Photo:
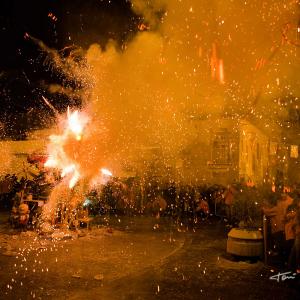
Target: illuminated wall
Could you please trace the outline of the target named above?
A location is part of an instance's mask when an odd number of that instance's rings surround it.
[[[269,151],[270,139],[257,128],[253,125],[248,122],[242,121],[239,127],[239,141],[240,145],[239,158],[239,177],[247,182],[256,184],[259,183],[263,183],[267,173],[269,165]]]
[[[246,121],[238,121],[228,118],[214,120],[194,120],[197,136],[194,142],[186,149],[182,152],[181,163],[179,170],[182,181],[189,183],[204,183],[211,184],[216,183],[225,185],[237,181],[245,181],[251,184],[260,184],[265,182],[267,176],[274,172],[270,169],[272,166],[269,153],[270,149],[270,138],[262,132],[254,125]]]

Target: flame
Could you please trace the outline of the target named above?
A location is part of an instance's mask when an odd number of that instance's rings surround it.
[[[76,184],[80,178],[80,174],[75,168],[74,173],[71,179],[70,178],[69,187],[71,190]]]
[[[74,164],[70,164],[72,165],[69,165],[63,168],[62,173],[61,171],[61,176],[64,177],[68,174],[72,173],[76,171],[76,168]]]
[[[65,127],[61,135],[54,135],[50,136],[49,157],[43,166],[50,168],[57,168],[60,170],[62,178],[66,177],[68,181],[68,185],[70,189],[73,188],[81,177],[80,169],[78,165],[74,159],[68,156],[65,150],[65,145],[70,141],[75,140],[79,142],[82,138],[85,127],[89,119],[77,111],[71,112],[68,107],[67,114],[67,120],[65,123]]]
[[[44,164],[45,167],[53,168],[57,166],[57,160],[51,156],[49,156],[47,160]]]
[[[59,169],[61,177],[66,181],[70,189],[72,189],[80,179],[84,177],[81,167],[80,162],[77,157],[76,153],[72,153],[81,147],[85,147],[83,137],[87,130],[87,125],[89,118],[84,113],[77,110],[72,112],[68,107],[66,120],[63,123],[62,133],[59,135],[54,135],[50,136],[50,143],[48,149],[49,155],[47,160],[44,165],[46,167]],[[104,183],[108,181],[108,177],[112,177],[112,173],[107,168],[101,168],[100,172],[92,182],[97,183]],[[73,146],[75,142],[75,147]]]
[[[101,185],[105,185],[113,175],[112,172],[105,168],[101,168],[99,174],[91,180],[90,185],[91,188],[95,188],[97,186]]]
[[[78,111],[74,111],[73,113],[70,113],[69,107],[67,113],[68,123],[68,127],[70,131],[74,134],[77,140],[81,140],[82,132],[83,132],[84,124],[79,118],[79,116]]]
[[[102,168],[101,171],[102,174],[108,176],[112,176],[113,175],[108,169]]]

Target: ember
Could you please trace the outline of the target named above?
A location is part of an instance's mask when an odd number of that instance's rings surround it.
[[[5,1],[1,2],[0,33],[0,88],[1,100],[0,123],[0,298],[15,299],[31,298],[72,299],[182,299],[239,299],[258,298],[299,299],[300,193],[300,81],[299,77],[300,1],[251,0],[237,1],[169,0]]]

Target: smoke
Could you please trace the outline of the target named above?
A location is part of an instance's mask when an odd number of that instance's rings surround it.
[[[227,111],[240,115],[252,113],[254,118],[261,119],[261,114],[269,120],[271,115],[274,120],[280,122],[284,116],[286,108],[281,105],[274,105],[274,99],[286,96],[295,97],[299,96],[299,80],[296,72],[299,66],[298,49],[300,45],[298,29],[299,16],[299,1],[246,1],[185,1],[172,0],[168,1],[156,1],[154,6],[149,5],[149,1],[133,1],[133,7],[138,13],[142,11],[147,21],[152,16],[150,23],[154,22],[153,6],[158,11],[164,7],[165,13],[161,20],[159,31],[165,39],[166,49],[168,60],[175,55],[180,58],[179,64],[184,65],[190,64],[192,68],[199,69],[195,89],[201,90],[202,98],[198,95],[192,99],[207,105],[206,99],[213,103],[218,96],[223,99],[214,106],[221,109],[225,106]],[[216,57],[224,62],[225,85],[223,90],[207,81],[208,75],[207,70],[210,66],[213,49],[213,43],[216,47]],[[183,66],[183,76],[192,73]],[[216,93],[212,94],[211,89]]]
[[[132,9],[143,18],[144,26],[140,26],[140,32],[120,50],[112,40],[103,48],[96,44],[90,46],[86,53],[86,69],[75,68],[75,73],[80,72],[80,78],[88,78],[88,99],[84,104],[84,109],[91,118],[82,140],[66,145],[66,152],[80,163],[82,173],[91,179],[103,167],[111,169],[114,174],[122,174],[122,170],[137,172],[142,175],[155,165],[151,172],[157,172],[163,176],[167,174],[167,169],[174,168],[176,160],[181,159],[183,151],[197,142],[197,133],[193,119],[207,118],[213,121],[228,115],[240,118],[264,119],[266,123],[280,123],[285,116],[286,108],[275,100],[285,95],[296,98],[299,93],[299,79],[294,74],[299,65],[296,46],[294,42],[299,14],[297,1],[238,1],[178,0],[152,1],[132,0]]]
[[[167,8],[167,0],[156,0],[150,1],[132,0],[131,2],[133,11],[138,15],[142,15],[144,19],[150,26],[152,28],[154,27],[158,29],[159,24],[160,25],[162,16],[165,12]]]

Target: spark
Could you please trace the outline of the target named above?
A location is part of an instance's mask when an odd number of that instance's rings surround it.
[[[49,11],[48,16],[52,21],[56,22],[58,19],[51,11],[50,13]]]
[[[69,107],[67,113],[68,121],[68,126],[71,132],[73,132],[75,135],[77,140],[81,140],[81,138],[83,130],[84,124],[83,125],[79,119],[79,116],[78,111],[71,113],[70,112]]]
[[[84,129],[88,119],[82,114],[80,114],[77,110],[72,113],[68,107],[67,114],[67,118],[66,127],[61,135],[54,135],[50,136],[49,157],[43,166],[50,168],[56,168],[60,169],[61,173],[61,177],[65,177],[66,175],[70,175],[68,185],[71,190],[74,187],[80,178],[81,176],[79,168],[74,160],[67,155],[64,148],[69,139],[75,138],[76,141],[80,141],[82,137]]]
[[[48,107],[53,110],[53,112],[57,115],[58,115],[58,111],[56,109],[46,98],[47,97],[42,96],[42,98]]]
[[[142,23],[138,25],[138,29],[141,31],[149,30],[151,28],[143,23]]]
[[[219,80],[221,84],[222,84],[226,83],[224,81],[224,70],[223,61],[221,58],[219,61]]]
[[[76,170],[75,169],[74,174],[71,179],[69,183],[69,188],[71,189],[75,186],[78,181],[80,177],[80,173]]]
[[[102,168],[101,171],[102,174],[108,176],[112,176],[113,175],[108,169]]]

